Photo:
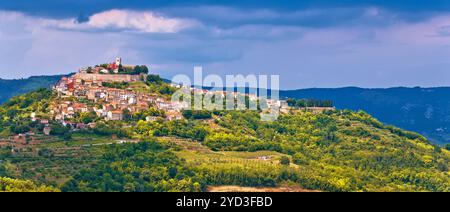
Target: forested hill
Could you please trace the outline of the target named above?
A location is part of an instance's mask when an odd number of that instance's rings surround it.
[[[400,88],[378,89],[365,89],[353,87],[348,88],[330,89],[307,89],[287,91],[283,91],[279,94],[284,97],[295,98],[308,98],[332,100],[335,106],[340,109],[363,110],[385,123],[397,126],[402,128],[420,133],[436,143],[444,144],[450,142],[450,88]]]
[[[261,187],[298,186],[304,189],[326,191],[450,191],[450,147],[442,148],[431,144],[421,135],[383,124],[366,113],[343,110],[328,111],[318,113],[302,110],[295,110],[281,116],[274,122],[262,122],[258,111],[216,111],[207,116],[190,116],[180,120],[159,119],[155,121],[146,121],[145,115],[133,114],[123,121],[89,120],[96,122],[95,127],[74,131],[50,120],[51,131],[49,136],[43,136],[44,127],[42,122],[34,122],[28,117],[31,112],[45,116],[54,97],[50,90],[41,89],[12,99],[0,106],[0,137],[8,138],[11,134],[27,132],[42,141],[38,144],[23,144],[27,147],[12,151],[9,147],[0,148],[0,177],[7,177],[6,183],[11,185],[11,178],[30,180],[38,186],[45,184],[64,191],[206,191],[209,186],[227,185]],[[81,119],[87,114],[79,114],[72,120]]]
[[[61,79],[62,75],[56,75],[54,76],[34,76],[29,78],[23,79],[16,79],[12,80],[0,79],[0,103],[2,103],[14,96],[26,93],[35,90],[39,88],[48,88],[54,84]]]

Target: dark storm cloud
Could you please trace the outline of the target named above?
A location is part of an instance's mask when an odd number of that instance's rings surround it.
[[[288,11],[292,11],[319,8],[325,9],[330,8],[375,7],[380,7],[385,9],[398,11],[403,13],[407,13],[411,12],[416,14],[438,12],[445,12],[450,10],[450,1],[446,0],[393,0],[389,1],[385,0],[301,0],[294,1],[290,0],[199,0],[195,1],[177,0],[168,1],[164,0],[129,0],[125,1],[119,0],[44,0],[21,0],[19,1],[0,1],[0,9],[19,11],[41,16],[62,17],[68,17],[79,16],[81,21],[90,15],[102,11],[117,8],[139,10],[153,10],[165,8],[182,7],[213,6],[222,6],[243,9],[260,9],[269,8],[273,10]]]
[[[379,1],[371,0],[349,1],[305,0],[301,1],[283,0],[263,0],[176,1],[158,0],[148,1],[128,0],[124,1],[102,0],[27,0],[13,1],[5,0],[0,2],[0,56],[7,59],[0,64],[0,78],[15,78],[33,75],[68,73],[76,71],[80,67],[109,61],[121,55],[128,64],[148,64],[152,71],[167,77],[181,73],[191,74],[193,65],[203,65],[206,72],[222,75],[229,74],[280,74],[283,88],[360,86],[367,87],[414,86],[431,86],[450,85],[449,59],[450,51],[450,1],[413,0]]]

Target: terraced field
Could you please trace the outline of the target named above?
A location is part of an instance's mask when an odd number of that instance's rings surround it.
[[[158,139],[167,145],[172,146],[177,156],[185,160],[188,165],[196,170],[209,176],[210,185],[207,190],[211,192],[308,192],[313,191],[304,189],[295,184],[285,183],[279,187],[275,187],[272,181],[266,182],[262,179],[281,179],[283,174],[290,175],[287,173],[297,173],[301,171],[297,165],[291,163],[289,166],[280,164],[280,158],[285,157],[291,158],[290,156],[272,151],[242,152],[232,151],[221,151],[215,152],[204,146],[200,143],[186,139],[175,138],[171,137],[165,137]],[[260,178],[262,182],[254,187],[249,187],[250,181]],[[223,181],[223,176],[227,176],[229,180]]]

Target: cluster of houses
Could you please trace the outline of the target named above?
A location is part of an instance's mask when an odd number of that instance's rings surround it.
[[[117,70],[119,66],[122,66],[120,57],[106,67],[101,66],[97,66],[93,69],[82,69],[76,74],[69,77],[64,77],[54,86],[54,90],[58,95],[57,101],[51,106],[51,112],[55,120],[59,121],[65,125],[77,125],[76,128],[88,127],[92,126],[78,126],[79,124],[74,124],[67,121],[73,118],[78,113],[94,112],[98,117],[104,117],[106,120],[119,121],[124,119],[125,112],[134,113],[147,110],[151,107],[164,111],[168,120],[183,119],[182,110],[189,107],[188,103],[178,102],[173,102],[154,94],[139,92],[130,88],[116,88],[113,86],[104,86],[104,83],[130,83],[142,81],[146,78],[145,74],[134,75],[128,74],[119,74]],[[244,95],[251,101],[255,102],[261,99],[255,94],[244,94],[237,92],[217,91],[213,91],[189,87],[190,91],[196,93],[204,95],[211,95],[225,97],[231,95],[235,98]],[[286,101],[265,99],[268,109],[273,108],[280,109],[282,113],[287,113],[290,109]],[[156,117],[147,117],[148,121],[156,120]],[[172,84],[173,87],[179,88],[183,87],[182,85]]]
[[[122,82],[132,82],[141,81],[146,76],[135,75],[113,74],[103,74],[87,73],[82,71],[70,77],[64,77],[54,86],[54,90],[58,95],[57,101],[52,105],[51,112],[55,120],[67,124],[66,120],[73,118],[78,113],[95,112],[99,117],[103,117],[107,120],[114,120],[119,121],[124,119],[124,111],[128,111],[134,113],[147,110],[152,106],[158,109],[166,112],[166,117],[168,120],[181,119],[182,115],[181,110],[187,106],[179,102],[171,102],[157,95],[146,93],[141,93],[129,88],[124,89],[107,87],[103,86],[103,83]],[[154,120],[154,117],[148,117],[147,120]]]
[[[106,120],[121,121],[124,117],[124,111],[129,111],[130,113],[134,113],[147,110],[153,106],[160,110],[166,111],[167,119],[171,120],[176,119],[181,119],[181,111],[184,106],[180,103],[173,103],[155,95],[142,93],[138,93],[130,89],[122,89],[110,88],[97,85],[96,86],[88,85],[82,85],[83,89],[87,89],[86,92],[81,92],[77,89],[64,91],[62,93],[58,92],[59,95],[64,94],[52,107],[51,113],[52,113],[57,121],[62,121],[73,118],[76,113],[95,112],[100,117],[105,117]],[[65,83],[63,79],[57,86],[61,88],[61,83]],[[86,103],[80,102],[80,99],[84,99]]]
[[[114,86],[104,86],[104,83],[129,83],[141,81],[147,78],[145,74],[131,75],[133,74],[119,74],[118,68],[123,67],[121,58],[116,58],[115,62],[105,65],[82,69],[75,75],[68,77],[64,77],[54,86],[54,90],[58,95],[58,100],[52,107],[51,111],[55,120],[69,125],[66,120],[74,119],[75,114],[80,113],[93,112],[99,117],[103,117],[107,120],[114,120],[119,121],[124,119],[124,112],[134,113],[147,110],[151,107],[164,111],[168,120],[183,119],[181,111],[191,105],[181,102],[174,102],[164,99],[160,96],[148,93],[141,93],[129,88],[114,88]],[[235,98],[246,96],[250,101],[262,103],[262,99],[255,94],[243,94],[238,92],[220,91],[213,91],[180,85],[172,84],[173,87],[180,88],[184,87],[195,93],[205,95],[212,95],[223,98],[231,96]],[[281,113],[288,113],[291,109],[286,101],[267,99],[263,99],[268,109],[279,109]],[[325,110],[324,108],[310,108],[314,111],[320,111]],[[147,120],[155,120],[155,117],[147,117]]]
[[[190,106],[186,103],[169,101],[157,95],[146,93],[139,93],[130,88],[123,89],[107,87],[103,86],[103,82],[135,82],[136,78],[130,78],[130,75],[108,74],[102,74],[100,75],[83,73],[80,72],[70,77],[64,77],[53,87],[60,98],[52,108],[52,113],[57,121],[65,122],[65,120],[73,118],[76,113],[87,112],[94,112],[100,117],[105,117],[106,120],[123,120],[125,110],[134,113],[147,110],[152,106],[165,111],[167,120],[182,119],[182,115],[181,111]],[[224,97],[228,95],[232,95],[236,98],[241,94],[237,92],[229,93],[225,91],[212,91],[194,88],[189,88],[194,92],[205,95],[212,95]],[[287,109],[287,104],[285,101],[273,100],[266,100],[268,106]],[[257,101],[258,97],[252,94],[244,94],[252,101]],[[94,75],[95,78],[85,77],[90,75]],[[177,85],[171,85],[175,87],[181,87]],[[88,101],[79,101],[82,99]]]
[[[128,111],[134,113],[147,110],[151,107],[164,111],[168,120],[174,120],[183,118],[181,111],[190,106],[186,103],[169,101],[157,95],[146,93],[141,93],[129,88],[123,89],[103,86],[103,83],[120,83],[124,82],[129,83],[141,81],[147,77],[143,75],[133,75],[113,73],[108,72],[102,73],[103,67],[97,66],[95,70],[90,70],[82,69],[75,75],[68,77],[64,77],[54,86],[54,90],[58,95],[58,99],[52,107],[51,112],[55,120],[65,124],[72,124],[65,121],[73,118],[78,113],[95,112],[98,117],[103,117],[107,120],[119,121],[124,119],[124,111]],[[236,98],[243,94],[236,92],[231,93],[224,91],[212,91],[194,88],[189,88],[193,92],[205,95],[217,95],[224,97],[228,95],[232,95]],[[283,101],[269,99],[266,102],[269,107],[287,108],[287,104]],[[252,101],[258,101],[258,96],[251,94],[244,94]],[[117,58],[114,63],[109,64],[117,68],[121,63],[121,59]],[[172,84],[173,87],[181,88],[181,85]],[[155,117],[148,117],[147,120],[155,120]]]
[[[205,89],[190,88],[191,92],[207,96],[214,96],[221,99],[232,99],[237,100],[237,99],[241,100],[240,104],[244,104],[246,108],[245,109],[253,109],[251,108],[247,108],[250,105],[245,105],[245,102],[243,100],[247,99],[252,102],[256,110],[256,104],[259,101],[260,106],[262,106],[262,109],[266,109],[268,110],[273,109],[280,110],[281,113],[288,113],[291,108],[289,106],[286,100],[271,99],[266,97],[263,98],[253,93],[244,93],[233,91],[213,91]],[[236,104],[234,101],[231,103]],[[183,86],[178,86],[181,87]]]

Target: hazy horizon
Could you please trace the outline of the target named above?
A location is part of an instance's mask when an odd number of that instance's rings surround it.
[[[446,88],[450,88],[450,86],[439,86],[431,87],[411,86],[403,86],[383,87],[364,87],[356,86],[348,85],[350,86],[336,87],[311,87],[297,88],[287,89],[281,88],[280,91],[290,91],[297,90],[318,89],[344,89],[348,88],[369,89],[396,89],[401,88],[414,89],[418,88],[423,89],[427,89]],[[73,73],[69,73],[67,74],[44,75],[36,75],[20,78],[1,78],[0,76],[0,80],[24,80],[35,77],[43,77],[62,76],[67,75]],[[167,80],[169,79],[162,77]]]

